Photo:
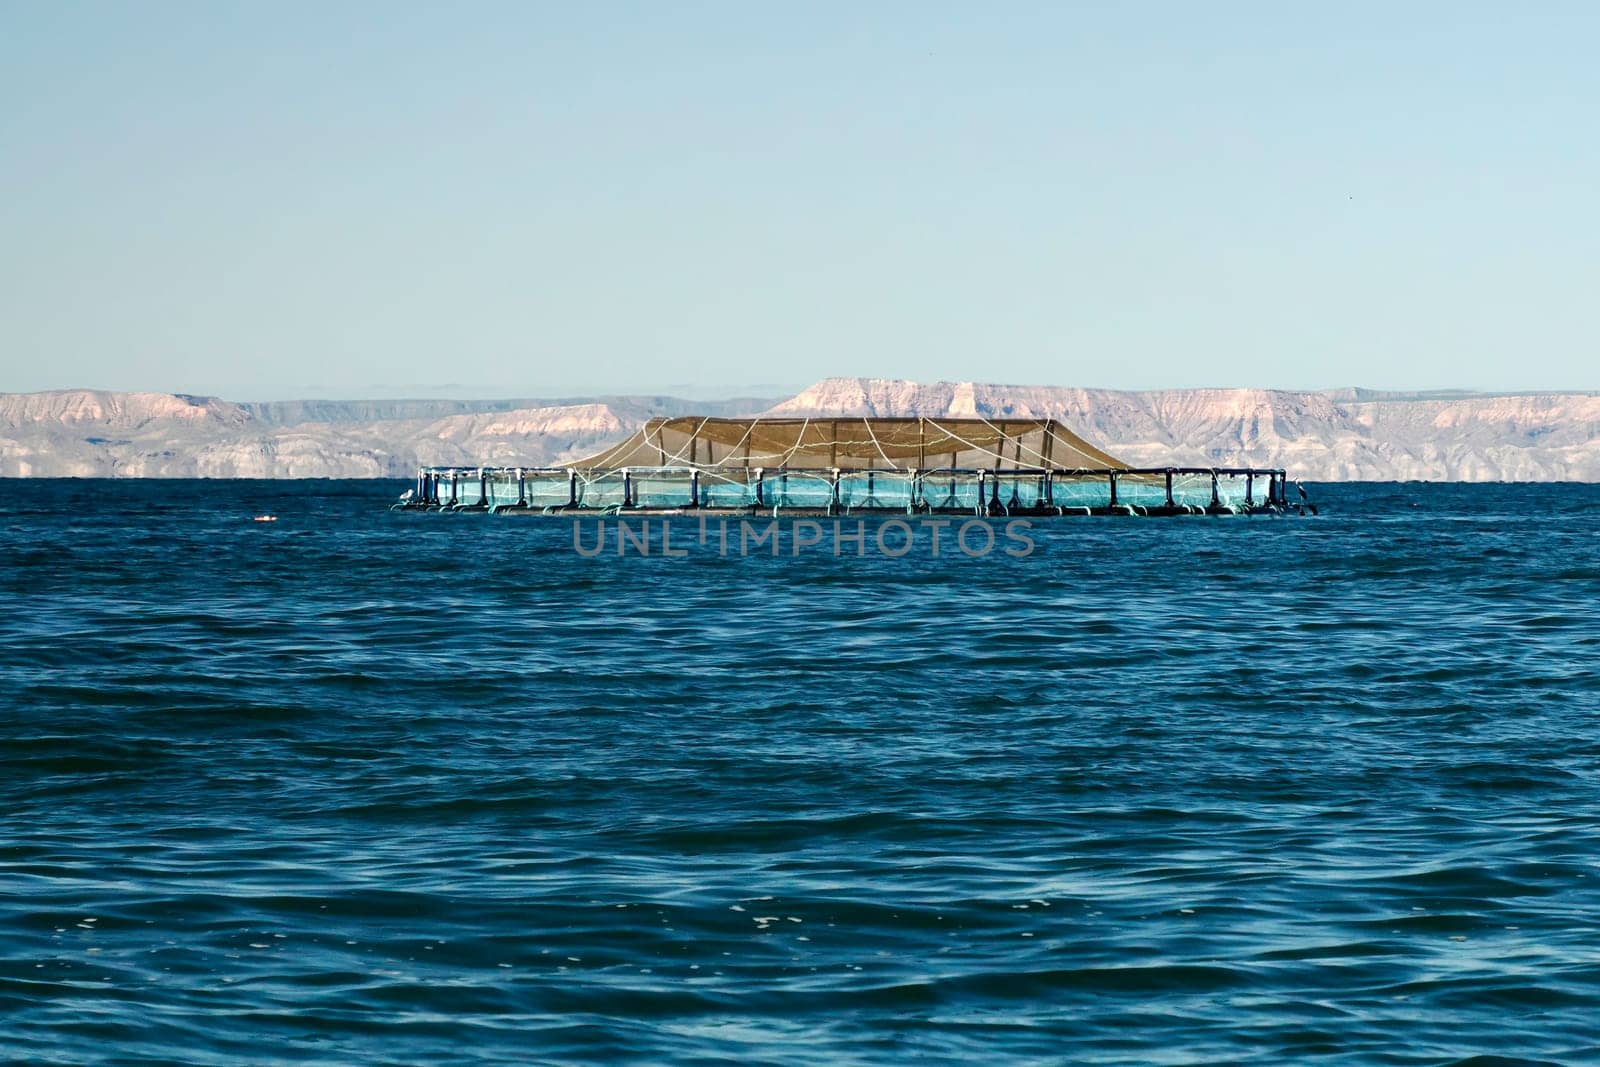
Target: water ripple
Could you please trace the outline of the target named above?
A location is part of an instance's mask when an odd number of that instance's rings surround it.
[[[0,792],[0,1041],[16,1062],[304,1063],[1019,1061],[1458,1064],[1561,1063],[1600,1060],[1600,738],[1600,547],[1590,528],[1600,489],[1574,486],[1327,486],[1319,520],[1065,521],[1036,528],[1033,557],[575,558],[564,522],[388,514],[389,486],[364,483],[27,483],[14,484],[0,528]]]

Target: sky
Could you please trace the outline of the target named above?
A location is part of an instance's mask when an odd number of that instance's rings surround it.
[[[771,393],[833,375],[1111,387],[1600,389],[1600,136],[1600,6],[1592,3],[1057,3],[641,4],[0,0],[0,392],[76,387],[216,394],[240,400],[322,396]]]

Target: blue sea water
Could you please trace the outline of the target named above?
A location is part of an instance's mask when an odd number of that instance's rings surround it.
[[[1036,522],[1032,555],[868,555],[726,556],[691,543],[687,557],[576,556],[566,520],[389,513],[391,482],[8,482],[0,492],[0,1059],[13,1063],[456,1064],[499,1062],[981,1062],[1442,1064],[1600,1061],[1600,486],[1319,485],[1320,517]]]

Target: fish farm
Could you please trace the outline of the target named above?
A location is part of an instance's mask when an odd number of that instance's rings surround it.
[[[596,455],[557,467],[423,466],[397,506],[404,509],[525,514],[677,514],[691,511],[802,517],[866,513],[928,514],[945,513],[990,516],[1130,515],[1153,516],[1303,513],[1306,504],[1289,505],[1285,470],[1241,467],[1131,467],[1104,453],[1052,419],[1004,420],[941,418],[705,418],[692,416],[654,419],[628,439]]]

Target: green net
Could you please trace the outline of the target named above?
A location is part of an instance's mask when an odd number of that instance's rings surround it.
[[[539,472],[526,475],[526,502],[529,507],[542,508],[565,505],[569,503],[571,491],[571,483],[567,472]]]
[[[767,475],[763,482],[763,502],[770,507],[805,508],[827,508],[833,500],[832,476],[826,472],[787,471]]]
[[[487,477],[487,502],[490,507],[512,506],[517,504],[519,499],[519,489],[518,480],[514,472],[510,473],[500,472]]]
[[[466,472],[458,480],[455,506],[462,508],[482,507],[486,501],[485,487],[483,479],[475,472]]]
[[[702,506],[718,508],[737,508],[750,507],[756,504],[755,482],[749,472],[737,471],[722,472],[702,471],[700,479],[700,502]]]
[[[688,471],[668,472],[641,472],[633,474],[632,483],[633,501],[636,506],[651,508],[669,508],[690,506],[694,503],[693,475]]]
[[[620,471],[607,471],[584,475],[580,474],[578,482],[578,501],[581,507],[598,508],[619,507],[624,504],[626,492],[624,473]]]
[[[906,510],[911,507],[915,498],[916,481],[913,472],[883,471],[842,472],[839,477],[839,503],[845,510],[858,509],[889,509]]]
[[[919,506],[940,511],[979,511],[984,507],[983,488],[977,472],[949,471],[931,471],[922,474],[918,480],[917,489]]]
[[[1202,474],[1190,474],[1174,475],[1172,481],[1172,498],[1175,505],[1204,508],[1210,506],[1213,500],[1212,487],[1212,476],[1208,473]]]
[[[1048,503],[1046,492],[1046,479],[1043,473],[1025,473],[991,472],[988,477],[991,483],[989,487],[989,499],[1008,511],[1031,510]]]
[[[1119,504],[1137,507],[1150,508],[1164,507],[1166,503],[1166,485],[1164,475],[1148,478],[1129,478],[1119,477],[1117,483],[1117,496]]]
[[[1247,478],[1242,475],[1219,475],[1217,482],[1218,499],[1221,504],[1237,508],[1247,507],[1246,491],[1247,487]]]
[[[1109,476],[1103,475],[1081,476],[1056,475],[1051,479],[1049,503],[1053,506],[1079,508],[1103,508],[1110,506],[1111,500]]]
[[[537,511],[574,505],[590,511],[629,507],[658,510],[702,507],[717,509],[769,508],[853,512],[1040,513],[1059,508],[1102,510],[1114,503],[1156,513],[1173,504],[1178,511],[1262,508],[1276,503],[1277,472],[1219,473],[1201,469],[1118,471],[935,468],[923,471],[873,468],[851,470],[726,468],[679,466],[597,470],[486,468],[425,468],[419,477],[424,505],[447,509],[503,509],[521,504]]]

